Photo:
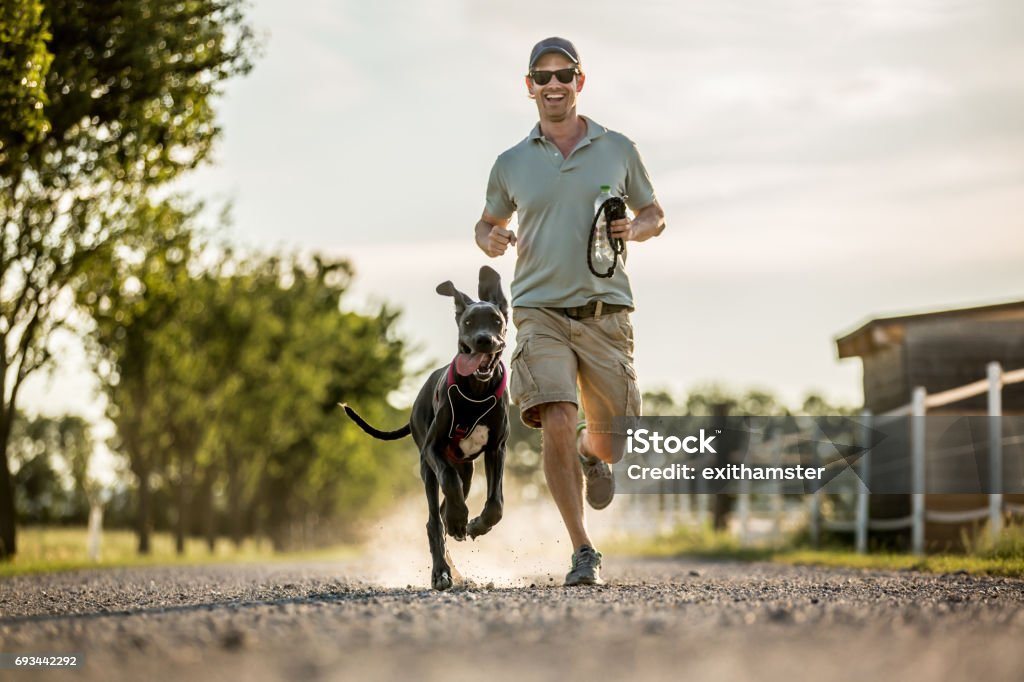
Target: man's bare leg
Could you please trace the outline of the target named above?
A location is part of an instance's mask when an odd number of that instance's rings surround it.
[[[591,433],[588,429],[584,428],[580,433],[580,454],[595,457],[605,463],[611,464],[611,433]]]
[[[591,433],[585,428],[579,433],[579,445],[580,453],[598,458],[606,463],[610,464],[620,461],[624,452],[625,438],[621,435],[606,433]]]
[[[576,448],[576,430],[577,408],[575,404],[567,402],[555,402],[539,406],[543,437],[543,466],[547,484],[571,539],[574,552],[584,545],[593,546],[586,530],[583,499],[583,478]]]

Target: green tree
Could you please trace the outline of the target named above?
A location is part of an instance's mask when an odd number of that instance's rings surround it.
[[[310,263],[295,259],[270,262],[276,282],[264,280],[261,286],[270,306],[275,321],[266,340],[269,353],[264,362],[270,375],[261,380],[274,396],[263,404],[269,409],[260,432],[268,445],[259,485],[262,524],[277,548],[318,542],[331,531],[330,524],[352,522],[360,511],[365,516],[412,479],[406,476],[415,466],[411,445],[382,447],[343,419],[337,404],[342,400],[359,404],[368,416],[383,423],[401,423],[409,414],[387,407],[386,396],[401,384],[406,346],[393,329],[399,314],[384,307],[374,316],[341,311],[341,301],[353,273],[346,261],[329,261],[315,256]]]
[[[52,58],[45,43],[51,38],[47,24],[43,19],[43,3],[38,0],[1,0],[0,5],[0,43],[3,47],[0,53],[0,174],[7,175],[20,152],[38,141],[50,129],[43,107],[47,102],[45,80]]]
[[[844,405],[832,403],[817,393],[811,392],[806,395],[799,413],[811,416],[852,416],[859,412],[858,408],[848,405]]]
[[[153,0],[111,0],[107,2],[44,0],[38,3],[13,1],[0,12],[0,35],[4,36],[2,108],[0,122],[15,124],[3,132],[0,162],[0,458],[0,559],[16,552],[15,517],[7,453],[12,417],[24,379],[50,360],[49,339],[67,317],[59,313],[62,295],[93,261],[111,253],[134,223],[123,219],[150,189],[199,164],[208,154],[217,135],[213,105],[226,78],[250,69],[253,39],[241,13],[242,0],[192,0],[170,3]],[[6,38],[11,36],[13,48],[9,57]]]
[[[125,455],[137,482],[137,533],[139,554],[149,554],[152,525],[152,487],[154,477],[164,474],[173,435],[160,415],[173,407],[168,407],[165,391],[168,344],[158,338],[177,322],[191,282],[190,266],[195,263],[197,243],[192,224],[200,208],[172,200],[156,204],[142,202],[124,219],[130,224],[115,253],[95,263],[83,276],[77,302],[89,313],[94,325],[86,340],[94,359],[96,373],[107,396],[108,416],[117,428],[111,448]],[[191,354],[189,345],[169,349],[172,354]]]
[[[356,521],[357,513],[385,503],[408,482],[415,460],[408,445],[384,448],[344,422],[336,403],[343,399],[361,402],[369,416],[394,423],[408,416],[386,405],[386,395],[400,385],[406,348],[393,329],[398,314],[385,308],[372,316],[343,311],[340,306],[353,274],[347,262],[314,257],[237,257],[229,250],[202,249],[191,227],[195,210],[171,203],[141,207],[132,219],[141,223],[129,248],[121,248],[107,268],[95,270],[79,298],[96,319],[91,344],[118,434],[115,448],[125,453],[138,480],[140,552],[147,547],[150,489],[156,480],[172,497],[178,550],[183,549],[185,536],[199,527],[212,546],[218,511],[224,509],[232,537],[238,542],[249,531],[269,534],[277,547],[316,542]]]
[[[13,422],[10,446],[11,461],[15,470],[14,477],[16,505],[21,518],[34,523],[44,523],[74,520],[83,522],[88,511],[89,499],[93,493],[88,476],[88,469],[94,445],[89,424],[79,416],[69,415],[54,418],[45,416],[27,418],[19,413]]]

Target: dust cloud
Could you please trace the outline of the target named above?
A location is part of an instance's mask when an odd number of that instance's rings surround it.
[[[507,492],[503,520],[486,535],[459,543],[446,536],[446,544],[451,562],[466,586],[522,587],[532,585],[561,584],[570,566],[572,547],[556,507],[545,491],[537,500],[527,501]],[[374,524],[375,532],[365,545],[359,571],[372,582],[383,587],[429,586],[431,561],[426,533],[427,507],[423,496],[414,496],[400,504],[393,513]],[[608,509],[598,512],[587,509],[588,530],[599,550],[603,541],[620,538],[625,533],[638,534],[638,512],[641,520],[644,515],[631,496],[619,496]],[[471,519],[483,508],[484,490],[475,489],[468,500]]]

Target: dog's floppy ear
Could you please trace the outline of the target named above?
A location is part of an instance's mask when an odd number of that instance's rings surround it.
[[[495,270],[486,265],[481,267],[479,275],[479,279],[478,294],[481,300],[489,302],[497,306],[504,317],[508,320],[508,302],[502,291],[500,275]]]
[[[474,302],[467,295],[457,290],[451,281],[445,281],[437,286],[436,292],[442,295],[453,297],[455,299],[456,315],[456,320],[460,319],[464,309]]]

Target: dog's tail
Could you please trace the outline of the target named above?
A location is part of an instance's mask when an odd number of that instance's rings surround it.
[[[402,438],[411,434],[411,429],[408,423],[399,429],[392,431],[381,431],[370,425],[350,407],[345,403],[339,403],[347,415],[351,419],[364,431],[377,439],[386,440],[396,440]]]

